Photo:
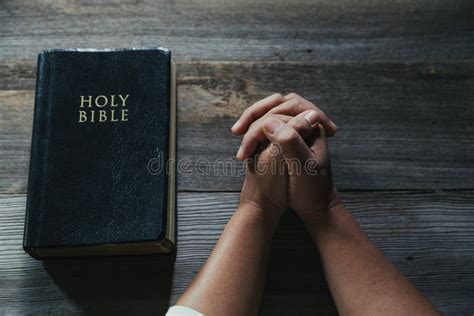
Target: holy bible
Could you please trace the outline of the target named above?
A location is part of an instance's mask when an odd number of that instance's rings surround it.
[[[126,49],[95,50],[87,49],[45,51],[39,54],[34,118],[23,248],[32,256],[36,258],[170,253],[175,248],[175,172],[176,88],[175,70],[170,51],[162,48],[142,49]]]

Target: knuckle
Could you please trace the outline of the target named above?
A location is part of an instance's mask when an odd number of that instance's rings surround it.
[[[291,100],[287,101],[286,105],[288,108],[292,108],[299,107],[300,103],[299,99],[289,99]]]
[[[249,128],[249,130],[242,138],[241,143],[243,147],[246,147],[250,145],[252,141],[255,137],[255,129],[250,130]]]
[[[307,107],[310,108],[317,109],[315,110],[321,111],[318,106],[317,106],[312,102],[308,100],[305,100],[306,104],[307,102]]]
[[[318,110],[310,103],[308,102],[300,102],[297,107],[297,112],[301,112],[299,113],[309,110],[314,110],[317,112],[320,112],[315,110]]]
[[[248,128],[247,132],[245,134],[242,139],[243,140],[249,140],[255,138],[256,136],[260,131],[263,127],[263,121],[260,119],[257,120],[252,122]]]
[[[275,93],[272,95],[272,99],[274,99],[276,103],[283,103],[286,99],[279,93]]]
[[[248,119],[253,120],[255,116],[255,114],[252,108],[251,107],[244,110],[244,111],[242,115],[242,116],[247,118]]]
[[[258,124],[261,119],[261,118],[257,120],[251,120],[253,121],[249,124],[247,132],[244,136],[244,137],[248,135],[249,133],[250,132],[256,129]]]
[[[293,92],[289,93],[286,97],[290,99],[294,99],[299,98],[301,97],[296,93]]]
[[[244,135],[241,140],[241,146],[243,146],[243,147],[248,143],[249,139],[248,133],[244,134]]]

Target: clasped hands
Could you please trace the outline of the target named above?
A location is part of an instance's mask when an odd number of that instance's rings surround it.
[[[297,213],[307,227],[312,227],[323,225],[328,210],[340,202],[332,180],[329,156],[326,137],[335,135],[337,127],[333,121],[329,119],[327,115],[311,102],[294,93],[285,96],[275,94],[257,102],[245,110],[239,119],[232,128],[232,132],[237,135],[243,135],[242,142],[237,154],[237,160],[247,160],[247,169],[241,193],[240,205],[259,212],[276,224],[286,209],[291,208]]]

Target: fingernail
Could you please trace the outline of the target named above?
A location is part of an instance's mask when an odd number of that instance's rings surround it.
[[[335,130],[337,130],[338,127],[337,126],[333,121],[330,121],[330,123],[331,127]]]
[[[317,121],[317,113],[315,111],[311,111],[307,113],[304,117],[309,123],[311,125],[315,124]]]
[[[282,125],[280,121],[271,118],[266,121],[265,122],[265,128],[272,134],[276,133],[281,127]]]
[[[232,130],[237,129],[240,125],[240,120],[238,120],[238,122],[237,120],[231,128]]]
[[[240,146],[236,155],[237,158],[240,159],[243,153],[243,149],[242,146]]]

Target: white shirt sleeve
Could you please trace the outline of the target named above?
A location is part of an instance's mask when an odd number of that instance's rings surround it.
[[[204,316],[204,315],[190,308],[182,306],[174,306],[170,307],[166,314],[166,316]]]

